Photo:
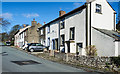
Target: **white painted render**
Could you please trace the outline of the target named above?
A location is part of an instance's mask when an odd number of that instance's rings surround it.
[[[76,43],[83,43],[83,47],[82,51],[84,51],[85,44],[86,40],[85,42],[86,38],[86,28],[85,30],[86,26],[86,14],[85,16],[86,12],[86,9],[84,9],[82,10],[77,12],[71,15],[70,15],[65,18],[65,41],[69,41],[70,37],[70,29],[71,27],[75,27],[75,37],[74,41],[73,39],[74,43],[70,43],[70,53],[76,53]],[[67,46],[65,46],[65,51],[67,54]],[[86,54],[84,53],[80,54],[82,55]]]
[[[118,43],[120,42],[116,41],[115,42],[115,56],[118,56],[118,51],[119,47]]]
[[[46,28],[46,46],[48,46],[48,38],[50,38],[50,45],[49,50],[50,50],[54,49],[52,48],[53,44],[52,46],[52,41],[53,39],[57,39],[58,37],[58,31],[59,21],[55,22],[50,24],[50,33],[48,33],[48,25]]]
[[[114,30],[114,23],[116,20],[116,18],[114,22],[114,14],[115,12],[110,6],[107,2],[106,0],[96,0],[91,3],[91,18],[90,15],[90,4],[88,4],[88,8],[87,12],[88,16],[87,15],[88,19],[87,18],[88,26],[88,43],[89,45],[90,37],[90,26],[91,28],[91,39],[92,37],[91,42],[92,40],[91,45],[95,45],[97,49],[98,56],[116,56],[120,55],[120,48],[116,48],[120,46],[120,42],[113,42],[115,41],[114,38],[110,37],[109,36],[102,33],[92,28],[93,27],[97,28],[110,30]],[[65,17],[65,28],[60,30],[60,36],[63,35],[65,35],[65,49],[65,53],[68,53],[68,49],[66,41],[70,41],[70,53],[76,53],[77,47],[77,43],[83,43],[83,46],[81,50],[80,55],[84,55],[86,54],[85,50],[86,44],[86,8],[84,8],[84,9],[77,12],[69,15]],[[48,46],[48,38],[50,38],[50,45],[49,49],[51,50],[53,45],[52,44],[52,40],[58,38],[59,30],[58,32],[59,28],[59,24],[60,20],[58,20],[50,24],[50,33],[48,33],[48,26],[46,26],[46,46]],[[69,40],[70,38],[70,28],[71,28],[74,27],[75,29],[75,39],[73,40]],[[101,13],[96,13],[96,4],[100,4],[102,7],[102,13],[100,14]],[[62,50],[64,47],[62,46],[60,46],[60,50]],[[90,24],[90,18],[91,20],[91,27]],[[110,53],[105,53],[108,52]]]
[[[92,28],[92,45],[95,45],[97,49],[97,52],[98,56],[109,56],[107,57],[112,56],[116,56],[117,55],[116,51],[117,52],[116,50],[118,49],[115,49],[116,45],[114,38],[111,37],[96,30]]]
[[[118,41],[118,54],[120,57],[120,41]]]
[[[14,45],[19,47],[19,32],[13,37],[15,38]]]
[[[15,46],[17,46],[21,48],[25,43],[25,38],[24,40],[25,36],[24,38],[25,34],[24,30],[30,27],[31,26],[27,26],[27,27],[20,29],[19,32],[15,35],[15,39],[14,43],[15,41]]]
[[[114,14],[115,12],[110,6],[107,2],[106,0],[96,0],[91,3],[91,8],[92,6],[91,10],[92,14],[91,12],[91,18],[92,22],[91,22],[93,27],[99,28],[103,29],[114,30]],[[102,13],[100,14],[101,13],[96,13],[96,4],[100,4],[101,5]]]

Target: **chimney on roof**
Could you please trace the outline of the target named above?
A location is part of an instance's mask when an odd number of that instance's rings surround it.
[[[61,9],[60,7],[59,16],[59,17],[64,16],[62,15],[66,14],[66,12],[62,10]]]
[[[44,26],[45,24],[47,22],[44,22]]]
[[[37,25],[37,21],[35,21],[35,18],[34,18],[31,24],[33,25],[31,26],[33,26]]]
[[[26,26],[26,24],[23,24],[23,28],[27,27]]]

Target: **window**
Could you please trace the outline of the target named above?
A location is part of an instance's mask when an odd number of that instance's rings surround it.
[[[25,34],[26,37],[26,32],[24,32]]]
[[[96,4],[96,13],[101,13],[101,5],[100,4]]]
[[[74,28],[70,28],[70,40],[74,40],[74,37],[75,33],[74,35],[75,28],[73,27]]]
[[[50,46],[50,38],[48,38],[48,46]]]
[[[43,35],[43,29],[41,29],[41,35]]]
[[[64,41],[65,39],[64,35],[61,35],[61,45],[64,45]]]
[[[48,33],[50,33],[50,25],[48,25]]]
[[[60,29],[63,29],[65,24],[65,19],[62,19],[60,22]]]

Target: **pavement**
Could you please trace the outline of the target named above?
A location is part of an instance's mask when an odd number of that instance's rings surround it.
[[[1,51],[3,52],[1,53],[3,54],[0,54],[1,57],[2,55],[2,72],[87,72],[83,70],[82,69],[78,69],[70,66],[61,64],[54,62],[50,61],[40,58],[37,57],[32,55],[16,49],[14,48],[13,48],[6,46],[2,46],[2,50],[1,49],[0,50]],[[25,61],[27,60],[31,60],[37,62],[37,64],[27,64],[29,62],[24,62],[24,64],[26,63],[27,65],[20,65],[13,62],[11,61]],[[1,48],[1,46],[0,47]]]

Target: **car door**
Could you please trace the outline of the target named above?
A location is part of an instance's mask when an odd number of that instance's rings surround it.
[[[37,49],[42,49],[41,44],[37,43],[39,44],[36,44]]]

